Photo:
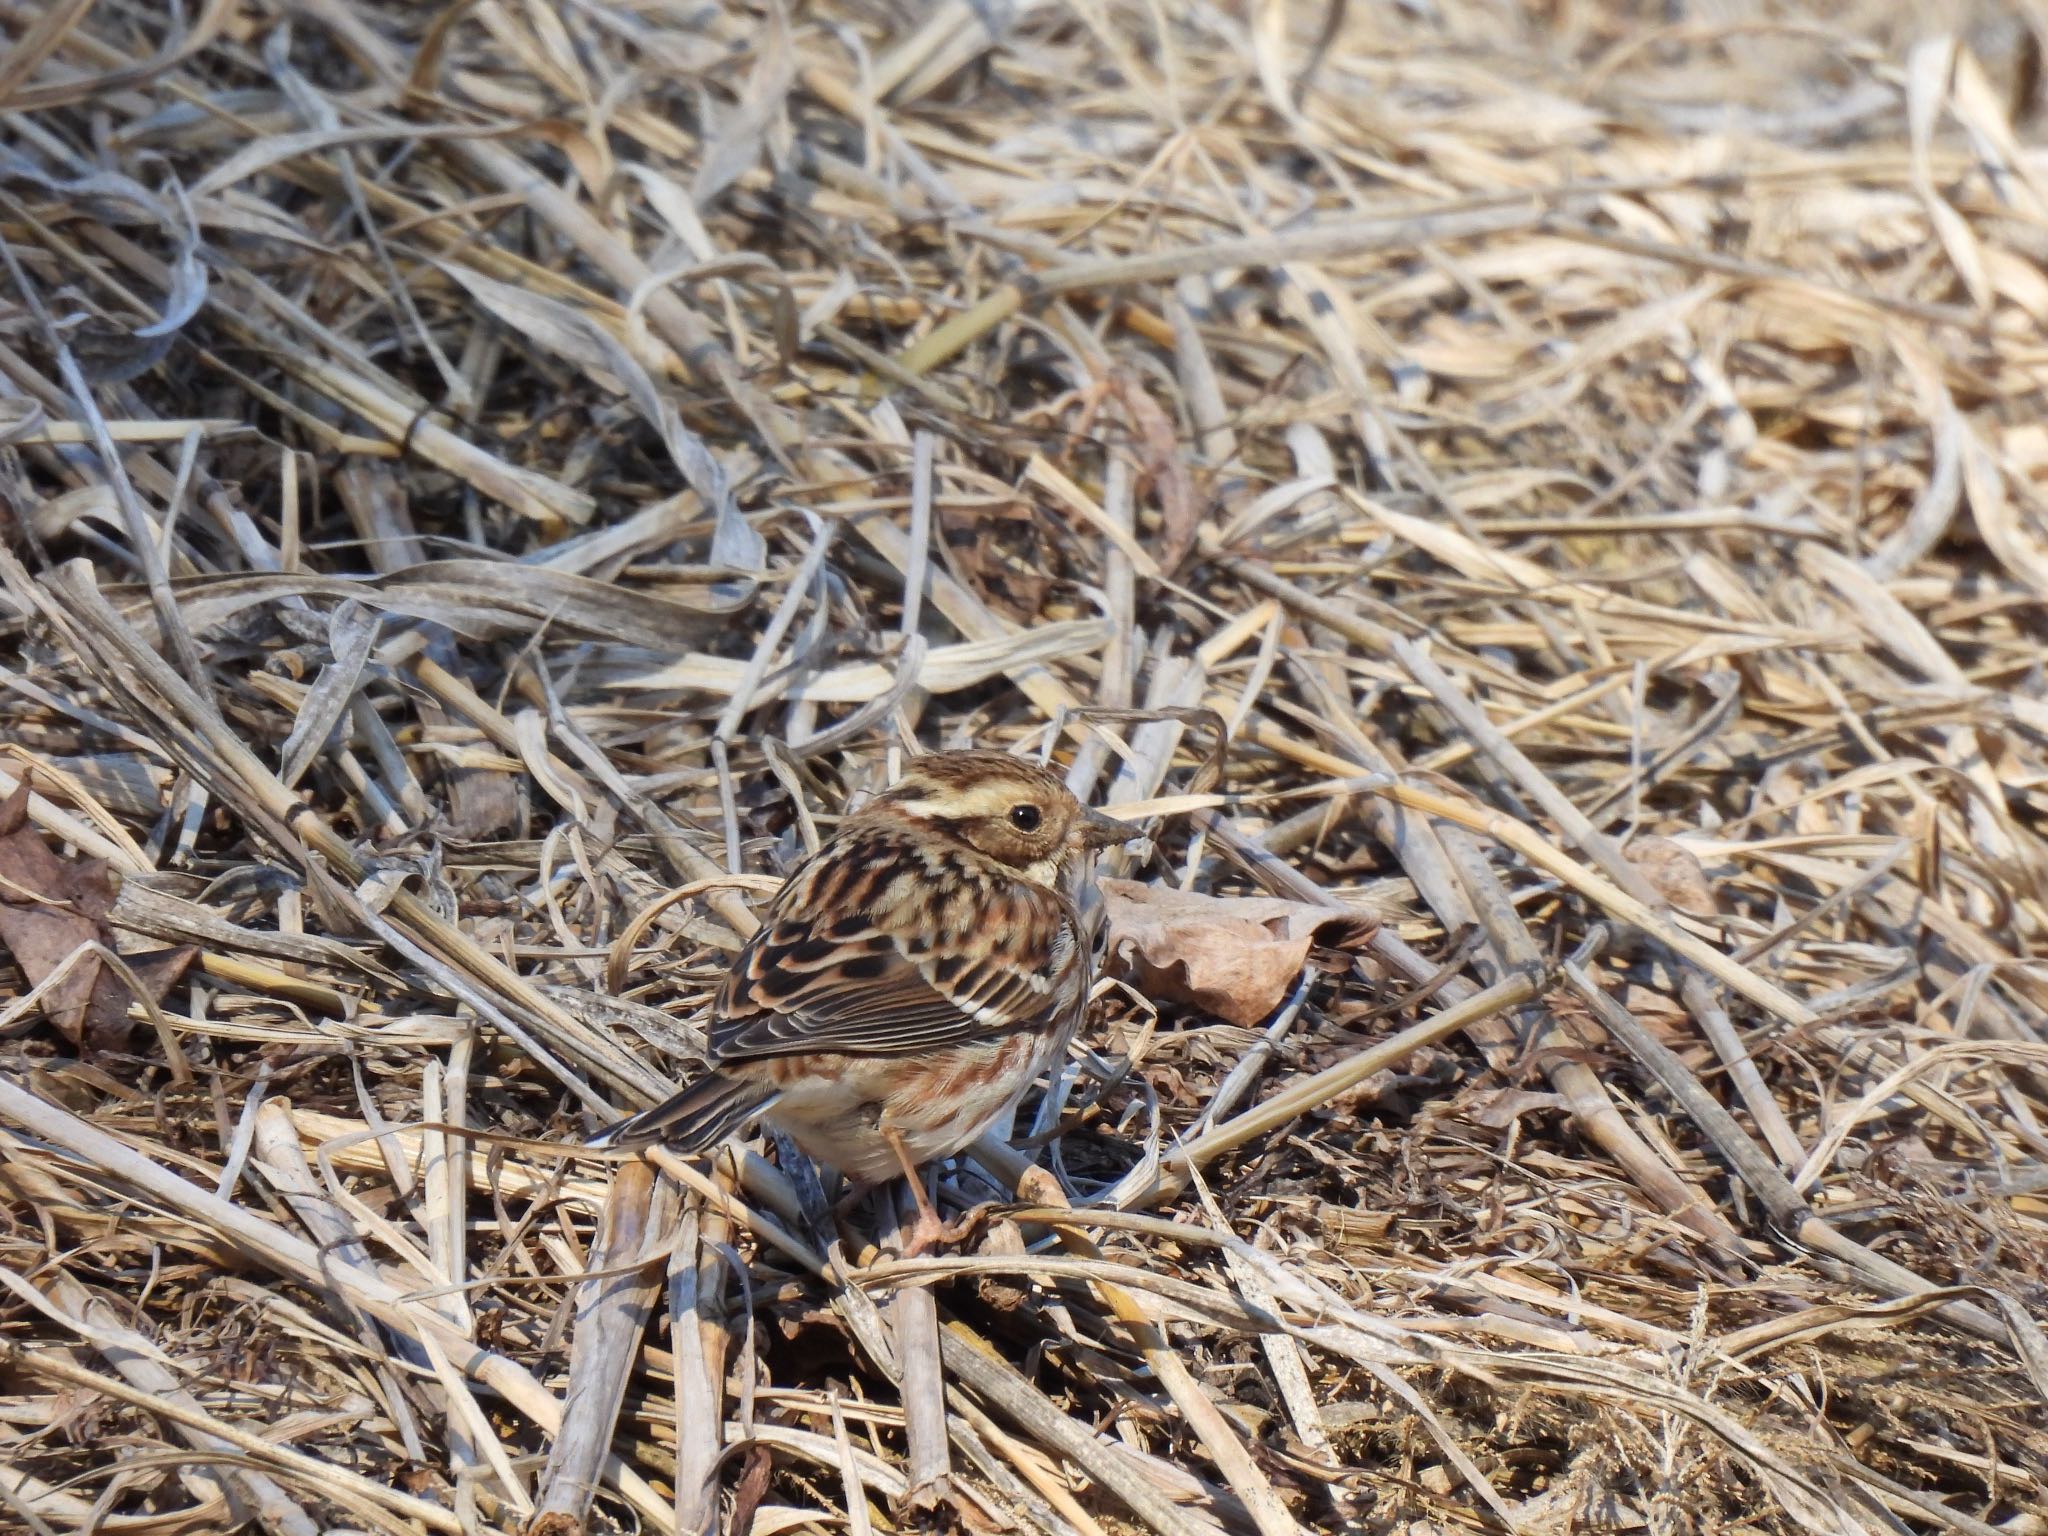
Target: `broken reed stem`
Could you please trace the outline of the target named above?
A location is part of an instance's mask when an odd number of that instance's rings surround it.
[[[1681,998],[1729,1074],[1741,1102],[1783,1168],[1795,1170],[1805,1162],[1806,1151],[1769,1088],[1747,1046],[1743,1043],[1722,997],[1702,971],[1687,967],[1680,978]]]
[[[685,1210],[671,1257],[669,1275],[669,1327],[674,1365],[676,1442],[675,1515],[677,1536],[713,1536],[718,1529],[719,1467],[724,1435],[724,1318],[719,1296],[724,1262],[704,1239],[704,1208],[701,1199],[692,1199]]]
[[[1788,1023],[1815,1029],[1818,1039],[1833,1048],[1849,1049],[1849,1038],[1838,1027],[1820,1024],[1810,1009],[1735,960],[1665,921],[1662,904],[1648,905],[1567,856],[1518,820],[1480,808],[1461,798],[1439,794],[1403,781],[1365,785],[1367,791],[1397,804],[1479,832],[1512,849],[1588,897],[1623,924],[1638,929]],[[1266,726],[1247,732],[1260,743],[1347,779],[1357,765],[1296,741]],[[1720,1029],[1715,1013],[1701,1010],[1703,1032],[1720,1043],[1725,1060],[1747,1065],[1748,1058],[1731,1030]],[[1945,1120],[1953,1120],[1924,1085],[1909,1081],[1900,1090]],[[1434,909],[1442,910],[1442,894],[1430,888],[1427,870],[1411,870]],[[1293,872],[1280,860],[1267,858],[1259,867],[1274,879],[1285,882]],[[1710,1002],[1700,983],[1684,995]],[[1303,880],[1293,889],[1310,892],[1320,889]],[[1755,1078],[1753,1072],[1736,1076],[1737,1085]],[[1767,1107],[1758,1117],[1763,1124],[1773,1116]],[[1794,1146],[1788,1127],[1779,1136]],[[1254,857],[1248,846],[1241,856]]]
[[[471,722],[502,750],[516,757],[521,753],[517,730],[505,716],[482,698],[470,685],[421,652],[407,663],[415,679],[447,708]],[[659,840],[661,850],[677,864],[678,872],[687,881],[722,881],[729,873],[698,850],[664,820],[648,828]],[[705,903],[743,939],[750,936],[759,923],[739,893],[714,884],[705,892]],[[579,786],[593,802],[597,797],[572,765],[551,752],[545,758],[546,769],[565,785]]]
[[[335,1200],[317,1184],[305,1158],[302,1134],[294,1118],[290,1100],[280,1096],[266,1098],[256,1111],[253,1166],[277,1192],[333,1263],[353,1271],[374,1275],[375,1269],[362,1237]],[[378,1323],[354,1298],[331,1286],[328,1291],[368,1351],[383,1356],[385,1347]],[[395,1419],[407,1413],[402,1389],[390,1362],[380,1361],[376,1370],[383,1387],[388,1411]],[[399,1356],[410,1364],[425,1365],[425,1355],[407,1335],[393,1334]]]
[[[711,1208],[736,1221],[804,1269],[820,1276],[827,1272],[826,1258],[794,1235],[780,1221],[742,1203],[722,1182],[709,1178],[690,1161],[663,1147],[655,1146],[644,1150],[646,1159],[681,1185],[702,1197]],[[794,1195],[789,1191],[786,1177],[756,1157],[743,1158],[743,1171],[760,1179],[749,1192],[776,1199],[778,1216],[796,1216]],[[772,1186],[767,1180],[772,1174],[777,1182]]]
[[[649,1316],[662,1286],[658,1262],[670,1247],[678,1201],[677,1188],[643,1161],[618,1164],[604,1210],[600,1239],[589,1257],[594,1276],[580,1285],[561,1426],[552,1444],[526,1536],[574,1536],[585,1528]]]
[[[911,1509],[931,1509],[953,1497],[936,1300],[931,1290],[920,1286],[899,1287],[890,1303],[889,1312],[905,1418],[907,1503]],[[899,1250],[906,1246],[915,1223],[916,1206],[907,1189],[891,1192],[895,1215],[894,1238]]]

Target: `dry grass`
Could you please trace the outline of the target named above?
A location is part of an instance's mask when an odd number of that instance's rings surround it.
[[[1806,1532],[2047,1531],[2048,699],[2048,162],[2037,108],[2042,13],[1902,7],[1515,5],[765,4],[195,0],[183,31],[143,4],[0,1],[0,792],[25,780],[47,846],[115,866],[114,949],[197,948],[190,975],[118,1027],[66,1038],[20,971],[0,963],[0,1529],[29,1531],[749,1529],[756,1535],[937,1523],[1043,1532]],[[1050,1177],[995,1149],[950,1175],[960,1196],[1023,1192],[976,1246],[910,1263],[824,1245],[772,1155],[708,1170],[577,1157],[585,1132],[660,1093],[754,902],[909,741],[1053,749],[1096,803],[1156,804],[1137,879],[1369,907],[1389,920],[1364,960],[1317,972],[1261,1036],[1106,989],[1093,1042],[1130,1069],[1040,1111]],[[1187,799],[1223,731],[1221,795]]]

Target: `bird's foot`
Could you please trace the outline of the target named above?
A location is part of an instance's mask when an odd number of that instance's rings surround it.
[[[996,1201],[984,1201],[972,1207],[950,1221],[943,1221],[935,1211],[927,1209],[920,1212],[911,1233],[905,1256],[917,1256],[936,1248],[959,1246],[974,1236],[986,1222],[990,1214],[1003,1203]]]

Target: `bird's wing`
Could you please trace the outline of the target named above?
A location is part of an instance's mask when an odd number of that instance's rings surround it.
[[[961,929],[920,921],[929,908],[833,909],[829,919],[799,901],[778,903],[770,921],[745,945],[720,991],[708,1034],[713,1058],[725,1061],[817,1051],[906,1056],[1041,1025],[1074,1011],[1086,990],[1086,964],[1071,903],[1048,888],[1006,881],[982,904],[986,921]]]

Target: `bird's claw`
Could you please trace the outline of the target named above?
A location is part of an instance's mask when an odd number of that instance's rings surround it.
[[[920,1212],[913,1227],[905,1253],[905,1257],[917,1257],[935,1248],[957,1246],[973,1236],[986,1221],[999,1202],[981,1202],[949,1222],[942,1221],[935,1211],[927,1209]]]

